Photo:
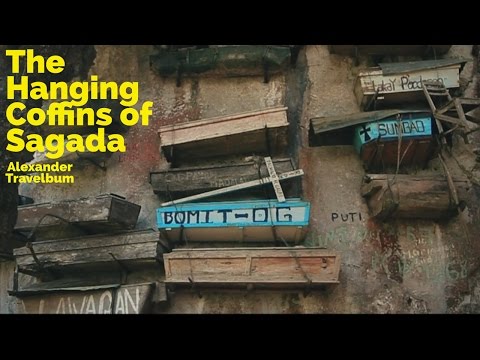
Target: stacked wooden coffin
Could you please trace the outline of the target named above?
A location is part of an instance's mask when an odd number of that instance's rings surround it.
[[[214,158],[221,159],[222,163],[191,167],[174,167],[167,171],[150,173],[151,183],[155,193],[167,200],[157,211],[157,224],[161,234],[176,249],[164,255],[166,283],[174,285],[225,287],[295,287],[316,286],[338,282],[340,260],[338,254],[318,248],[291,247],[305,239],[309,218],[310,204],[296,197],[298,190],[294,179],[304,174],[301,169],[296,169],[291,159],[282,157],[287,153],[287,132],[288,124],[285,107],[195,121],[178,125],[162,127],[159,133],[163,152],[172,165],[183,164],[186,160]],[[237,155],[248,155],[256,154],[241,161]],[[273,194],[277,199],[264,199],[267,193]],[[215,201],[204,201],[215,197]]]
[[[126,284],[126,277],[131,271],[153,268],[158,268],[163,249],[159,242],[159,232],[153,229],[135,230],[141,207],[117,195],[107,194],[100,196],[48,203],[31,204],[18,207],[18,217],[15,229],[26,238],[26,246],[13,250],[18,272],[36,277],[42,282],[12,290],[11,294],[20,298],[23,302],[25,312],[52,313],[138,313],[144,311],[147,307],[144,302],[152,296],[155,288],[162,288],[163,284]],[[101,273],[106,279],[111,273],[119,275],[105,285],[99,286],[96,276]]]
[[[349,115],[312,118],[310,124],[310,145],[315,146],[342,145],[352,145],[360,157],[366,171],[361,188],[361,192],[368,204],[372,217],[382,220],[394,218],[447,219],[457,214],[468,191],[468,181],[463,178],[452,178],[446,169],[443,174],[424,176],[405,175],[407,173],[426,168],[431,160],[438,156],[441,139],[437,122],[428,106],[422,85],[424,81],[433,81],[442,84],[446,89],[459,88],[459,73],[465,62],[464,60],[441,59],[400,63],[380,63],[378,67],[366,69],[358,73],[354,90],[359,106],[365,111]],[[362,50],[369,54],[389,50],[378,46],[359,45],[356,50]],[[349,45],[332,47],[332,51],[339,54],[347,54],[350,50]],[[417,48],[400,47],[392,51],[417,51]]]

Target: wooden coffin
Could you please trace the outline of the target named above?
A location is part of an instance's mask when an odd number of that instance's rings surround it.
[[[283,46],[249,45],[239,45],[227,46],[223,45],[209,48],[193,49],[194,48],[180,49],[176,51],[166,51],[160,48],[157,54],[150,56],[152,70],[153,69],[162,76],[175,76],[180,77],[183,73],[187,76],[202,74],[208,75],[239,76],[248,76],[263,75],[267,66],[268,73],[275,73],[286,70],[290,64],[291,51],[289,47]]]
[[[47,288],[51,285],[47,283],[40,283],[41,286],[10,293],[20,299],[19,313],[26,314],[135,314],[148,313],[151,307],[152,299],[156,286],[166,287],[163,283],[146,283],[126,285],[114,284],[83,286],[67,286]],[[164,294],[166,295],[165,289],[163,289]]]
[[[386,166],[396,166],[398,159],[398,142],[401,135],[401,144],[400,151],[401,165],[414,165],[424,167],[431,158],[434,152],[435,148],[432,125],[433,121],[430,113],[404,113],[399,115],[401,120],[394,116],[373,122],[358,125],[355,129],[353,145],[356,150],[360,155],[367,169],[376,169]]]
[[[288,124],[286,110],[288,108],[284,107],[227,116],[223,116],[173,125],[164,126],[160,128],[159,133],[163,153],[169,162],[201,158],[206,158],[236,154],[261,155],[269,155],[269,149],[272,155],[285,155],[287,144],[287,134]]]
[[[168,196],[169,191],[173,196],[180,196],[191,195],[222,188],[228,186],[235,185],[270,176],[262,159],[262,163],[248,162],[211,166],[172,169],[167,171],[155,172],[150,172],[150,182],[155,193],[164,196]],[[288,158],[272,160],[277,174],[295,170],[292,159]],[[282,183],[282,188],[286,191],[293,181],[286,181]],[[259,191],[259,188],[253,188],[248,191]],[[262,193],[265,191],[260,187]]]
[[[311,248],[295,247],[293,248],[227,248],[205,249],[174,249],[172,253],[164,254],[164,261],[167,284],[215,286],[243,286],[247,285],[292,287],[299,286],[312,286],[328,284],[334,284],[339,282],[340,256],[334,252],[318,248]]]
[[[19,206],[17,222],[14,229],[21,232],[29,232],[36,227],[35,236],[38,239],[53,238],[109,232],[117,230],[129,230],[135,228],[140,211],[141,206],[128,202],[122,197],[112,194],[106,194],[95,197],[82,198],[77,200],[69,200],[57,202]],[[61,218],[47,216],[47,214],[57,216]]]
[[[458,211],[450,191],[447,178],[441,175],[435,176],[423,176],[384,174],[369,174],[364,179],[361,188],[361,194],[366,198],[371,216],[382,220],[391,218],[445,219],[456,215]],[[469,182],[465,179],[454,178],[453,182],[461,203],[463,198],[464,200],[469,187]]]
[[[331,54],[345,55],[349,56],[366,55],[386,55],[409,56],[420,56],[437,55],[437,56],[445,54],[451,47],[451,45],[329,45],[329,50]]]
[[[460,70],[465,62],[464,60],[441,59],[443,60],[435,60],[408,62],[402,63],[387,63],[379,64],[379,67],[370,68],[360,72],[356,79],[354,91],[358,102],[364,111],[373,109],[378,109],[400,105],[411,102],[421,102],[427,104],[422,88],[422,81],[427,80],[431,80],[440,82],[444,84],[446,88],[455,88],[459,87],[459,76]]]
[[[33,275],[48,272],[55,274],[73,272],[86,269],[99,270],[121,270],[123,266],[129,269],[142,268],[149,266],[156,265],[158,259],[161,259],[161,246],[159,246],[159,233],[153,229],[148,230],[124,232],[112,235],[96,235],[36,242],[32,243],[32,249],[25,247],[15,249],[14,254],[19,271],[25,273]]]
[[[272,242],[277,241],[298,242],[304,239],[309,221],[310,203],[301,201],[297,199],[290,199],[281,203],[276,200],[264,200],[196,203],[179,204],[157,209],[157,219],[158,227],[168,240],[173,241],[238,242],[244,241],[249,242]]]

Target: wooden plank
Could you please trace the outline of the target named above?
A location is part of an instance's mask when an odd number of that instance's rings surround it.
[[[364,180],[361,189],[362,196],[366,197],[368,206],[370,210],[371,215],[379,219],[386,219],[391,217],[400,218],[441,219],[449,218],[457,214],[457,207],[450,191],[447,179],[443,176],[425,176],[393,175],[382,174],[378,175],[368,175]],[[460,199],[465,199],[470,185],[466,179],[458,178],[453,180],[454,185],[457,190]]]
[[[170,125],[161,127],[159,131],[162,151],[169,162],[174,160],[181,161],[200,158],[205,158],[238,154],[259,154],[266,153],[270,150],[274,155],[280,155],[286,152],[288,122],[286,113],[287,107],[258,111],[194,121],[178,125]],[[266,128],[268,132],[266,137]]]
[[[126,232],[113,235],[96,235],[77,238],[36,242],[32,243],[33,250],[41,266],[36,262],[29,248],[24,247],[13,250],[19,271],[27,273],[41,273],[44,269],[64,272],[75,271],[79,269],[120,269],[119,262],[138,268],[155,264],[160,257],[161,247],[158,246],[159,232],[152,230]]]
[[[258,128],[259,118],[261,125],[260,129],[271,122],[272,126],[276,124],[279,125],[288,125],[286,114],[287,106],[278,108],[261,110],[262,111],[247,112],[224,116],[215,117],[178,124],[162,126],[159,130],[159,135],[163,145],[169,145],[187,142],[213,137],[224,136],[229,135],[237,131],[236,129],[228,128],[233,124],[239,127],[241,132]],[[200,134],[194,132],[201,130]],[[254,124],[246,124],[251,121]]]
[[[272,179],[268,177],[260,179],[247,182],[219,189],[214,190],[200,194],[187,197],[167,202],[161,204],[161,206],[167,206],[179,204],[206,198],[218,195],[226,194],[232,192],[266,184],[271,183]],[[278,176],[278,180],[283,180],[305,175],[302,169],[298,169],[293,171],[292,171],[281,174]]]
[[[37,239],[52,238],[56,238],[79,235],[109,232],[117,230],[125,230],[134,229],[140,212],[141,206],[129,202],[122,198],[112,194],[108,194],[95,197],[82,198],[77,200],[69,200],[57,202],[28,205],[18,207],[18,216],[15,230],[23,232],[29,232],[38,225],[35,232]],[[48,215],[58,216],[66,221],[54,217]]]
[[[150,172],[150,182],[155,193],[166,196],[168,192],[172,194],[191,195],[209,191],[229,186],[236,185],[268,176],[268,172],[266,166],[260,157],[258,162],[240,162],[227,164],[185,168],[171,169],[167,171],[155,172]],[[288,158],[272,159],[277,172],[282,173],[295,170],[292,159]]]
[[[279,202],[285,202],[285,197],[277,174],[273,163],[271,157],[265,157],[265,164],[266,164],[270,179],[271,179],[274,190],[276,195]]]
[[[298,244],[304,240],[308,232],[306,226],[275,226],[274,230],[272,226],[253,227],[245,226],[233,227],[205,228],[188,228],[183,230],[176,228],[159,229],[165,238],[172,242],[181,243],[188,240],[188,243],[195,242],[223,244],[227,245],[246,243],[267,243],[272,244],[277,241],[278,243],[283,244],[283,242]]]
[[[134,314],[147,313],[150,309],[150,304],[152,295],[154,288],[153,283],[125,285],[116,288],[85,291],[63,291],[56,293],[30,296],[21,298],[20,313],[29,314]]]
[[[454,88],[459,87],[459,74],[460,64],[457,64],[434,69],[429,69],[385,75],[379,67],[368,69],[359,73],[355,83],[355,93],[359,104],[363,108],[368,104],[373,96],[378,92],[377,108],[392,106],[407,101],[416,101],[425,100],[422,90],[422,80],[431,81],[439,81],[443,83],[446,88]]]
[[[287,286],[312,286],[338,283],[340,267],[340,257],[337,253],[318,248],[309,248],[297,247],[293,248],[239,248],[233,249],[229,248],[209,249],[176,249],[172,252],[164,255],[164,263],[167,270],[166,284],[192,285],[192,281],[195,285],[228,286],[242,286],[250,284],[256,285]]]
[[[304,239],[309,221],[310,204],[296,199],[288,199],[282,203],[275,200],[240,201],[182,204],[157,209],[157,226],[166,236],[169,240],[178,242],[183,240],[209,242],[272,242],[276,240],[275,234],[279,241],[293,242],[297,243]]]

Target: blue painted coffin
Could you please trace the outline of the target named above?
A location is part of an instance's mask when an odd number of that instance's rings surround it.
[[[423,166],[427,163],[434,151],[434,147],[432,123],[432,118],[430,114],[424,113],[411,113],[409,114],[403,114],[400,121],[394,116],[373,122],[361,124],[355,128],[353,145],[355,149],[360,155],[362,159],[368,166],[368,170],[387,165],[395,166],[397,162],[398,142],[401,133],[402,139],[400,153],[402,157],[402,165],[419,165]]]
[[[430,116],[420,115],[413,115],[410,117],[398,121],[395,116],[378,121],[360,125],[355,128],[354,146],[358,153],[361,153],[361,147],[365,144],[374,141],[397,141],[401,132],[402,139],[408,139],[426,137],[430,137],[432,134],[432,119]]]
[[[305,227],[309,224],[310,203],[294,199],[287,199],[287,202],[280,203],[276,200],[264,200],[196,203],[181,204],[157,209],[157,223],[160,230],[169,240],[178,241],[209,241],[220,242],[243,241],[274,242],[276,236],[278,241],[300,242],[305,236]]]

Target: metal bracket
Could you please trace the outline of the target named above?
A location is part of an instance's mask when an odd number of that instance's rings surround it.
[[[163,260],[159,259],[161,258],[157,258],[156,257],[155,262],[159,267],[159,270],[164,270],[164,267]]]
[[[305,298],[309,296],[312,290],[311,287],[311,282],[312,282],[309,278],[308,282],[303,291],[303,297]]]
[[[201,293],[196,286],[196,283],[190,278],[192,277],[188,277],[188,279],[191,284],[191,290],[195,292],[200,299],[203,297]]]
[[[379,92],[379,89],[377,88],[374,95],[373,96],[366,105],[363,110],[366,111],[370,111],[370,109],[373,103],[373,110],[376,110],[376,105]]]
[[[265,123],[265,137],[267,152],[270,157],[271,155],[271,151],[270,134],[268,126]]]
[[[264,80],[263,82],[266,83],[270,82],[269,81],[269,66],[267,62],[265,60],[263,63]]]
[[[182,67],[180,64],[177,69],[176,78],[176,87],[180,87],[181,85],[181,79],[183,71]]]
[[[13,291],[18,292],[18,265],[16,265],[15,268],[13,276]]]
[[[109,254],[119,266],[121,270],[122,277],[121,282],[123,284],[125,284],[129,274],[132,272],[121,260],[117,259],[113,253],[109,253]]]
[[[267,55],[270,50],[270,47],[267,46],[265,50],[264,54],[262,58],[262,62],[264,75],[264,83],[268,83],[269,81],[269,65],[267,59]]]
[[[301,50],[302,45],[292,45],[294,46],[290,46],[291,61],[290,65],[294,68],[296,67],[296,65],[300,50]]]
[[[46,273],[52,278],[55,279],[56,277],[52,272],[50,269],[45,268],[44,264],[39,260],[33,248],[32,242],[27,242],[26,244],[26,248],[29,249],[30,252],[35,262],[39,268],[41,272]],[[17,288],[18,286],[18,277],[17,279]]]
[[[178,240],[181,244],[182,242],[188,245],[188,239],[186,237],[185,233],[185,229],[183,225],[180,227],[179,240]]]
[[[35,226],[30,232],[26,238],[24,242],[28,243],[35,233],[35,232],[42,222],[46,217],[53,217],[62,221],[68,225],[70,225],[76,227],[81,230],[84,231],[84,229],[80,226],[74,223],[72,223],[65,219],[57,215],[46,213],[48,214],[43,215]]]
[[[359,57],[358,46],[354,46],[354,66],[358,66],[360,62],[359,61]]]

